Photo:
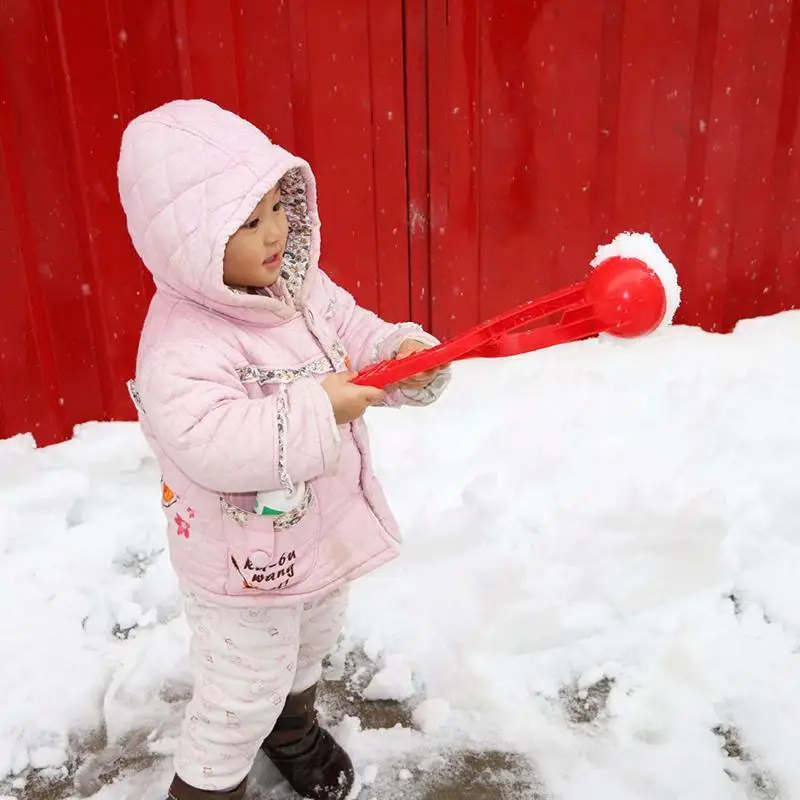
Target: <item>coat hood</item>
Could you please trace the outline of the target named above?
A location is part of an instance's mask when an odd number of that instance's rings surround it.
[[[173,101],[133,119],[123,134],[118,170],[120,196],[133,245],[161,291],[169,291],[238,320],[261,321],[268,310],[286,318],[294,313],[291,304],[269,297],[235,292],[224,284],[222,275],[224,251],[230,236],[242,225],[263,196],[279,182],[290,228],[281,273],[286,295],[302,301],[304,286],[318,269],[320,233],[315,180],[308,164],[273,143],[256,126],[208,101],[195,99]]]

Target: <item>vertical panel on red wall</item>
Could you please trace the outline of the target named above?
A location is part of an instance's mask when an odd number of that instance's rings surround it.
[[[554,87],[548,80],[547,71],[533,67],[549,59],[557,43],[552,40],[553,26],[542,20],[543,16],[553,18],[552,3],[548,9],[540,0],[492,0],[485,5],[480,42],[480,105],[480,243],[481,279],[477,310],[479,318],[498,312],[506,299],[544,291],[549,282],[551,252],[542,240],[555,204],[541,205],[542,182],[547,182],[554,168],[546,163],[552,149],[552,139],[559,134],[553,131],[555,109],[548,95]]]
[[[68,172],[71,154],[59,110],[59,100],[49,59],[52,48],[45,35],[54,43],[58,41],[57,32],[48,29],[34,4],[18,0],[8,16],[3,18],[2,52],[7,102],[11,111],[13,132],[4,148],[7,157],[15,160],[22,189],[14,198],[16,216],[22,232],[30,233],[30,249],[23,250],[29,286],[35,285],[42,299],[44,314],[34,316],[39,357],[45,364],[52,360],[54,367],[51,399],[63,409],[64,419],[69,421],[103,418],[105,405],[96,367],[97,350],[87,314],[87,296],[91,291]]]
[[[479,214],[481,165],[480,160],[480,49],[479,28],[480,14],[478,0],[469,0],[456,4],[431,0],[428,22],[430,47],[439,51],[432,55],[430,67],[431,79],[431,251],[432,264],[436,265],[431,277],[432,324],[440,336],[450,337],[480,316],[480,239]]]
[[[724,233],[715,229],[719,221],[714,202],[706,202],[706,171],[713,156],[709,143],[714,112],[715,70],[718,54],[719,0],[699,0],[694,62],[685,182],[682,208],[673,208],[673,224],[683,227],[684,233],[681,246],[674,251],[667,245],[667,253],[679,272],[683,293],[679,320],[684,322],[697,319],[697,315],[717,303],[718,313],[722,314],[725,276],[722,262],[713,255],[720,248],[710,242],[717,241]],[[665,220],[664,225],[669,226],[671,221]]]
[[[125,0],[106,0],[108,23],[114,78],[117,92],[116,103],[121,124],[121,131],[139,111],[150,109],[136,94],[130,55],[130,38],[125,15]],[[131,290],[138,298],[135,313],[142,314],[153,292],[152,278],[137,257],[128,238],[126,224],[119,205],[117,201],[113,204],[116,217],[116,231],[119,238],[119,246],[114,255],[119,262],[119,270],[130,276]],[[133,344],[136,340],[136,328],[130,325],[122,332],[122,336],[131,341],[127,345],[129,354],[133,352]],[[118,193],[118,187],[114,179],[112,193],[116,199]],[[118,148],[121,143],[121,138],[115,142],[112,138],[111,145]],[[133,413],[133,407],[127,403],[128,410]]]
[[[313,133],[314,123],[311,99],[311,58],[308,52],[308,0],[294,0],[287,4],[289,20],[289,39],[291,43],[287,65],[291,75],[292,95],[291,107],[293,120],[294,148],[297,153],[311,162],[315,162]]]
[[[191,77],[189,84],[190,94],[195,97],[202,97],[234,112],[239,112],[239,101],[234,33],[231,4],[222,0],[215,2],[190,2],[186,0],[173,0],[179,56],[185,50]]]
[[[597,57],[600,72],[597,98],[596,163],[595,176],[588,191],[591,213],[595,221],[590,227],[594,231],[596,244],[608,242],[618,232],[615,206],[618,158],[625,156],[620,153],[620,121],[624,20],[625,0],[604,0],[600,49]]]
[[[791,15],[776,152],[773,166],[772,215],[770,222],[770,230],[764,255],[767,270],[774,288],[769,297],[769,313],[800,306],[800,160],[797,156],[800,152],[800,3],[794,2]]]
[[[406,0],[403,4],[406,111],[406,141],[408,208],[407,220],[409,256],[410,318],[429,329],[431,322],[430,282],[430,211],[428,102],[427,27],[427,0]]]
[[[650,230],[652,202],[650,170],[657,156],[655,134],[663,144],[662,132],[658,130],[660,122],[655,114],[655,96],[661,46],[654,46],[653,31],[662,31],[663,19],[661,12],[665,4],[662,0],[628,3],[625,7],[622,50],[619,116],[619,149],[616,167],[615,206],[615,223],[639,231]]]
[[[121,0],[124,25],[119,35],[124,40],[137,112],[149,110],[169,101],[183,96],[178,68],[175,27],[171,0],[148,0],[147,4],[138,0]]]
[[[428,205],[429,251],[431,325],[439,337],[447,337],[457,328],[451,324],[444,328],[449,314],[437,315],[433,310],[442,306],[437,294],[437,289],[442,280],[436,281],[435,276],[448,275],[450,270],[446,233],[449,213],[448,188],[450,159],[449,154],[450,117],[458,114],[452,103],[447,75],[449,62],[447,0],[426,0],[427,70],[428,139],[427,144],[429,201]]]
[[[292,151],[296,146],[294,130],[291,58],[292,51],[301,43],[292,41],[290,27],[289,3],[284,0],[232,0],[232,15],[237,63],[240,107],[241,113],[279,145]]]
[[[601,107],[597,101],[603,77],[604,16],[611,14],[607,4],[599,3],[586,4],[574,2],[542,6],[541,32],[536,35],[537,49],[548,65],[536,87],[540,112],[537,136],[540,167],[540,207],[548,215],[542,218],[543,240],[551,255],[546,291],[552,290],[583,277],[598,244],[592,199],[593,184],[597,179],[600,118]],[[524,300],[532,296],[531,288],[521,284],[514,296]],[[536,263],[525,265],[525,273],[531,277]],[[613,191],[613,185],[602,190]],[[545,46],[549,37],[551,45]]]
[[[323,268],[355,294],[361,302],[374,309],[378,308],[375,189],[374,182],[374,152],[371,128],[372,106],[369,89],[369,28],[363,0],[349,0],[335,4],[322,0],[308,0],[306,23],[307,37],[305,51],[309,69],[308,99],[314,122],[311,131],[311,155],[307,154],[319,179],[321,216],[323,221]]]
[[[45,16],[53,38],[57,43],[58,104],[70,155],[68,166],[85,278],[82,287],[90,316],[94,353],[87,356],[96,366],[104,399],[105,413],[113,417],[130,416],[133,411],[124,380],[132,375],[136,356],[136,338],[119,332],[137,330],[141,327],[149,297],[143,289],[142,274],[130,249],[115,182],[108,181],[108,175],[115,175],[123,126],[121,107],[131,107],[128,97],[121,104],[120,89],[124,89],[125,72],[118,72],[113,43],[119,40],[119,28],[110,29],[110,18],[105,14],[83,15],[80,7],[68,2],[53,2],[51,16]],[[93,44],[87,48],[81,39],[86,36]]]
[[[4,246],[4,296],[8,299],[0,316],[0,439],[22,430],[33,433],[38,441],[51,441],[69,433],[62,409],[55,401],[59,393],[44,304],[39,287],[35,240],[27,218],[24,188],[18,165],[18,154],[10,103],[0,101],[0,239]],[[9,97],[2,64],[0,64],[0,96]],[[0,48],[15,27],[0,25]]]
[[[369,61],[368,75],[371,107],[372,157],[377,257],[378,307],[383,317],[391,321],[404,321],[410,318],[408,218],[405,94],[403,51],[403,16],[401,3],[367,3],[369,27],[368,35]]]
[[[129,55],[130,51],[128,42],[129,38],[124,11],[124,0],[105,0],[109,44],[110,48],[113,77],[116,89],[116,103],[121,122],[122,126],[126,125],[136,113],[136,99],[134,91],[132,73]]]
[[[727,321],[730,326],[738,319],[760,314],[765,306],[764,299],[773,287],[765,270],[763,248],[767,230],[771,188],[770,182],[772,161],[776,146],[791,5],[791,0],[777,0],[766,5],[753,0],[749,19],[747,48],[741,54],[740,82],[732,90],[740,92],[739,105],[743,114],[741,147],[736,186],[736,202],[732,219],[733,239],[727,268],[729,275],[729,299],[727,309]]]
[[[683,304],[679,319],[691,324],[704,320],[713,321],[718,329],[724,329],[728,286],[728,272],[738,168],[741,150],[742,112],[742,98],[739,92],[740,75],[743,68],[742,53],[746,52],[749,30],[749,6],[737,0],[720,0],[717,8],[707,9],[702,16],[698,37],[698,52],[713,53],[712,69],[710,110],[706,120],[700,119],[699,125],[704,126],[705,154],[703,164],[704,170],[699,197],[702,203],[697,212],[699,217],[696,248],[687,250],[679,266],[683,293]]]
[[[524,25],[531,25],[532,69],[528,78],[520,76],[525,85],[533,85],[536,118],[533,130],[536,178],[536,216],[527,223],[534,226],[533,257],[519,272],[528,280],[516,284],[513,298],[521,301],[561,286],[583,275],[594,250],[589,216],[580,219],[586,209],[584,197],[596,169],[596,134],[599,108],[594,104],[587,104],[584,98],[596,96],[600,78],[599,52],[602,44],[602,4],[586,7],[574,2],[570,4],[541,3],[533,7],[537,13],[524,19]],[[524,226],[525,207],[515,211]]]
[[[174,34],[174,41],[170,43],[174,48],[176,60],[177,74],[180,90],[180,97],[189,98],[197,96],[194,83],[191,48],[189,11],[187,0],[171,0],[170,7],[170,15],[171,29]]]
[[[655,76],[650,137],[652,144],[652,159],[644,176],[649,187],[649,230],[671,260],[677,263],[685,245],[690,228],[697,223],[694,211],[701,202],[699,196],[690,186],[689,162],[694,143],[702,138],[701,124],[693,125],[693,116],[696,85],[699,74],[697,47],[700,3],[690,4],[666,0],[659,0],[657,22],[661,45],[658,49],[658,63]]]
[[[482,275],[480,317],[486,317],[583,275],[594,251],[591,192],[597,169],[597,134],[600,108],[597,103],[587,103],[585,98],[596,98],[600,93],[603,5],[586,5],[577,0],[561,4],[496,0],[488,6],[482,37],[481,176]]]
[[[622,59],[619,148],[616,170],[614,229],[609,234],[628,229],[650,232],[671,260],[682,270],[685,255],[696,248],[702,187],[698,167],[702,170],[705,136],[710,100],[715,30],[714,15],[707,13],[717,0],[693,4],[677,3],[673,0],[657,1],[626,6]],[[659,30],[659,45],[654,47],[652,30]],[[691,298],[681,313],[686,314],[691,306]]]

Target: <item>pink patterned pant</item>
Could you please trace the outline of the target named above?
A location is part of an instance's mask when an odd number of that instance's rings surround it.
[[[323,659],[336,645],[346,611],[348,592],[344,587],[316,601],[280,608],[229,608],[204,600],[189,592],[184,593],[187,618],[192,632],[190,658],[195,692],[187,707],[175,760],[176,772],[186,783],[205,790],[224,790],[236,787],[249,772],[262,741],[271,731],[288,694],[304,691],[320,679]]]

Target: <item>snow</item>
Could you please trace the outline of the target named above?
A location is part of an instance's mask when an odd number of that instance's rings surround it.
[[[594,259],[589,263],[593,269],[610,257],[633,258],[643,261],[657,276],[663,285],[666,297],[665,315],[659,327],[664,328],[671,324],[679,306],[681,293],[676,270],[659,246],[648,233],[638,233],[624,232],[617,235],[611,243],[598,247]]]
[[[632,342],[606,337],[505,360],[457,364],[448,394],[433,408],[369,411],[376,465],[407,537],[403,557],[355,582],[341,654],[358,649],[369,668],[368,695],[407,699],[415,726],[371,730],[351,714],[336,727],[364,781],[360,798],[414,797],[424,765],[450,750],[488,748],[522,754],[553,800],[689,800],[800,797],[799,733],[800,555],[800,359],[800,311],[742,323],[728,336],[677,325]],[[188,696],[187,639],[175,580],[166,557],[156,464],[135,424],[82,425],[70,442],[39,450],[26,435],[0,443],[0,775],[0,795],[23,797],[30,766],[52,775],[92,749],[110,761],[137,736],[153,760],[106,786],[91,770],[75,777],[76,792],[103,800],[163,798],[183,704]],[[729,758],[716,731],[734,730],[747,759]]]
[[[367,700],[390,700],[401,701],[406,700],[414,696],[415,690],[413,683],[413,675],[403,656],[394,655],[388,657],[386,666],[377,673],[363,691],[362,696]]]
[[[362,778],[364,785],[368,786],[374,783],[379,773],[379,768],[375,765],[369,765],[364,769]]]
[[[434,733],[443,727],[447,722],[450,712],[450,704],[443,700],[435,698],[431,698],[422,701],[416,707],[413,712],[413,720],[416,726],[424,733]]]

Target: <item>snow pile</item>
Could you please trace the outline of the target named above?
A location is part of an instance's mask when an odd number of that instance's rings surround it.
[[[800,666],[800,491],[800,362],[797,358],[799,312],[748,322],[727,337],[676,326],[631,343],[607,337],[506,360],[458,364],[449,394],[431,410],[370,411],[377,468],[407,536],[403,557],[355,583],[342,653],[359,648],[374,668],[367,695],[407,699],[416,729],[369,730],[351,715],[338,726],[367,787],[360,797],[414,797],[419,767],[448,748],[508,750],[524,754],[553,800],[736,799],[765,796],[800,797],[798,670]],[[69,764],[81,741],[105,729],[109,747],[139,733],[153,754],[170,754],[188,684],[185,628],[178,614],[178,593],[165,556],[157,470],[135,425],[85,425],[69,443],[39,451],[26,436],[0,443],[0,775],[20,775],[30,766],[57,771]],[[167,759],[96,794],[102,800],[162,797],[170,766]]]
[[[110,741],[140,724],[150,725],[162,718],[157,698],[163,683],[180,678],[178,648],[141,672],[141,648],[150,647],[159,654],[158,644],[174,639],[182,647],[186,637],[180,622],[163,625],[180,611],[173,577],[164,554],[161,508],[152,498],[159,473],[138,427],[129,424],[93,424],[80,427],[72,441],[38,451],[31,437],[21,436],[0,443],[0,680],[3,696],[0,720],[0,776],[22,773],[27,767],[58,770],[68,759],[72,737],[79,739],[96,731],[103,721]],[[131,631],[152,630],[152,636],[130,638]]]
[[[387,660],[387,665],[377,673],[363,691],[362,696],[367,700],[392,700],[401,701],[406,700],[414,696],[415,692],[412,673],[403,656],[390,656]]]

